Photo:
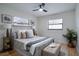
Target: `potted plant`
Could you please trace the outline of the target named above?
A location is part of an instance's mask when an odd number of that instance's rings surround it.
[[[67,33],[62,35],[67,39],[68,43],[68,46],[71,47],[76,47],[77,39],[77,32],[76,32],[73,30],[67,29]]]

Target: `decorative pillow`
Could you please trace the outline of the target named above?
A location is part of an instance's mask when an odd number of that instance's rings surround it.
[[[20,38],[23,39],[23,32],[19,33],[21,34]]]
[[[34,37],[33,32],[33,30],[26,30],[27,34],[27,37],[32,38],[30,37]]]
[[[18,32],[15,32],[16,36],[16,39],[18,39]]]
[[[25,32],[25,35],[27,39],[27,32]]]
[[[27,38],[27,33],[25,32],[21,32],[21,37],[19,38],[23,39]]]
[[[29,38],[34,37],[33,30],[19,30],[18,33],[18,37],[19,39],[23,39],[28,37]]]
[[[33,35],[36,36],[37,34],[34,28],[33,30]]]
[[[14,38],[14,39],[18,39],[18,32],[13,32],[12,34]]]
[[[21,30],[19,31],[18,32],[18,37],[19,39],[23,39],[27,38],[27,34],[26,31],[22,30]]]

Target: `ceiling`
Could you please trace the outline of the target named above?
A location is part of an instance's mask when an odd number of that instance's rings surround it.
[[[63,12],[75,9],[75,5],[77,4],[73,3],[46,3],[45,7],[43,8],[49,11],[45,13],[46,12],[35,11],[31,11],[40,7],[37,6],[41,3],[3,3],[5,4],[0,4],[0,7],[5,8],[7,8],[11,10],[11,9],[16,11],[20,11],[25,13],[29,12],[29,14],[31,14],[37,17],[40,17],[41,16],[53,14]]]

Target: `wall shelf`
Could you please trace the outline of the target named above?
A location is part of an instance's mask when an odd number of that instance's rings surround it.
[[[11,25],[14,26],[25,27],[32,27],[32,25]]]

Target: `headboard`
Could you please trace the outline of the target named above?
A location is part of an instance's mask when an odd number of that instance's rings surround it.
[[[28,28],[28,30],[32,29],[32,26],[22,26],[16,25],[12,25],[12,31],[14,32],[20,30],[27,30]]]

